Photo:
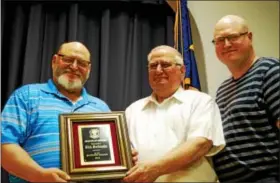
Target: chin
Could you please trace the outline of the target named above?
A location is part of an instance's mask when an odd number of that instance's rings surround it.
[[[66,75],[62,75],[60,76],[59,76],[57,80],[59,84],[67,90],[71,91],[81,89],[83,86],[81,79],[69,79]]]
[[[168,83],[161,84],[157,83],[156,85],[153,85],[152,89],[158,91],[160,90],[163,91],[171,87],[169,86],[171,85],[166,84]]]
[[[238,61],[240,59],[237,57],[232,56],[230,57],[223,58],[222,62],[227,65],[231,64],[229,65],[231,65]]]
[[[158,83],[154,84],[155,88],[160,88],[165,87],[169,84],[166,82],[156,82]]]
[[[168,79],[158,79],[160,80],[155,80],[154,83],[157,84],[167,84],[169,82]]]

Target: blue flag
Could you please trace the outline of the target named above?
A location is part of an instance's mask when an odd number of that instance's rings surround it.
[[[177,2],[177,8],[175,26],[175,46],[178,50],[178,51],[182,53],[185,66],[186,66],[186,71],[184,83],[184,88],[187,89],[190,87],[193,87],[199,90],[201,89],[200,84],[198,72],[194,52],[194,48],[192,40],[191,29],[189,17],[189,14],[187,6],[187,0],[181,0]]]

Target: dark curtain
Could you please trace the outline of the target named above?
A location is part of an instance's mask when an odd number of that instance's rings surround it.
[[[59,47],[63,42],[74,41],[79,41],[85,44],[91,52],[92,68],[90,79],[86,82],[86,87],[89,93],[104,100],[110,106],[111,110],[124,110],[129,104],[138,99],[146,96],[150,94],[151,90],[148,83],[147,62],[147,55],[152,48],[158,45],[165,44],[173,46],[173,34],[174,14],[172,10],[165,1],[148,0],[138,1],[131,1],[127,0],[119,1],[77,1],[21,1],[6,1],[2,2],[1,11],[1,43],[2,47],[1,64],[1,107],[3,108],[8,98],[15,89],[25,84],[42,82],[46,82],[51,76],[51,61],[52,55],[56,53]]]
[[[51,69],[50,65],[52,56],[63,42],[76,40],[85,44],[89,49],[92,55],[92,69],[91,76],[86,85],[86,87],[91,94],[101,98],[107,102],[112,110],[123,110],[133,101],[149,94],[151,91],[148,85],[146,64],[147,66],[147,55],[151,48],[157,45],[164,44],[173,45],[173,28],[174,16],[170,7],[165,3],[149,3],[149,1],[140,2],[118,1],[100,1],[89,2],[85,1],[59,2],[4,2],[2,8],[2,92],[1,96],[2,102],[2,108],[11,92],[15,89],[24,84],[39,82],[44,82],[51,77]]]

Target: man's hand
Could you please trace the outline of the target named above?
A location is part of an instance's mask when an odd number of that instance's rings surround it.
[[[135,165],[137,163],[138,159],[138,151],[136,149],[132,149],[132,155],[133,165]]]
[[[66,173],[61,170],[57,168],[44,168],[41,166],[31,158],[29,154],[21,147],[17,144],[3,144],[1,145],[2,151],[2,166],[11,174],[16,176],[29,182],[66,182],[71,178]]]
[[[158,165],[156,163],[152,162],[145,162],[141,163],[138,163],[127,172],[127,176],[122,180],[125,182],[154,182],[160,175],[160,169]]]
[[[68,174],[61,170],[56,168],[50,168],[46,169],[43,169],[40,174],[34,175],[34,180],[30,180],[33,182],[68,182],[66,181],[70,179],[70,176]]]
[[[279,130],[280,128],[280,120],[276,121],[276,126]]]

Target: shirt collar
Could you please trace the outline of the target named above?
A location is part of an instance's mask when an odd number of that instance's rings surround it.
[[[144,101],[142,109],[144,109],[151,104],[154,104],[158,106],[159,105],[163,105],[169,101],[173,99],[175,99],[180,102],[182,103],[183,101],[183,97],[184,89],[180,86],[176,91],[174,94],[169,97],[165,99],[164,100],[162,103],[158,103],[153,94],[152,93],[149,97],[145,98],[145,101]]]
[[[48,93],[50,93],[63,98],[67,98],[59,92],[57,88],[52,79],[49,79],[47,85],[46,85],[40,89]],[[83,86],[81,94],[82,101],[85,101],[82,103],[87,102],[88,102],[89,98],[88,100],[88,95],[86,90]],[[81,101],[76,101],[79,102]]]
[[[46,85],[43,85],[45,86],[40,89],[45,92],[54,94],[58,94],[59,92],[57,89],[57,88],[52,80],[53,79],[49,79]]]

